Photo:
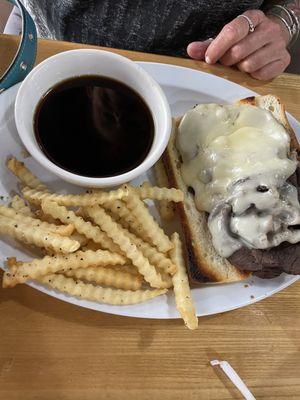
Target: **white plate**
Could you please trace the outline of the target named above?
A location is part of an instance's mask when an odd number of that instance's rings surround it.
[[[170,103],[173,116],[181,115],[189,108],[195,104],[204,102],[231,103],[240,98],[255,95],[255,93],[236,84],[212,75],[181,67],[152,63],[140,63],[146,71],[156,79],[165,92]],[[263,280],[255,277],[243,282],[230,284],[206,285],[191,291],[195,302],[198,316],[210,315],[230,310],[248,305],[267,297],[297,281],[299,277],[282,274],[281,276],[270,280]],[[15,126],[13,116],[13,107],[18,85],[0,95],[0,195],[7,197],[16,187],[16,181],[6,169],[5,162],[8,155],[14,155],[22,160],[22,147]],[[49,295],[76,305],[108,313],[134,317],[153,318],[177,318],[178,314],[175,307],[173,293],[162,296],[142,304],[129,306],[111,306],[89,301],[82,300],[56,292],[34,282],[30,282],[29,285]],[[77,192],[77,188],[58,179],[39,166],[31,157],[25,160],[31,169],[43,180],[47,182],[55,190]],[[14,255],[21,259],[30,259],[30,254],[25,252],[20,246],[7,239],[2,239],[0,243],[0,262],[4,261],[6,257]],[[300,138],[300,125],[293,117],[289,116],[290,122]],[[142,176],[134,183],[138,183],[147,179],[153,181],[151,171],[146,175]]]

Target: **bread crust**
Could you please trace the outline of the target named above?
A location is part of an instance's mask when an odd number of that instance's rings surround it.
[[[186,246],[186,256],[189,276],[191,284],[196,285],[203,283],[224,283],[240,281],[250,277],[251,273],[247,271],[241,271],[233,265],[226,259],[219,256],[214,249],[211,236],[207,226],[207,213],[203,212],[199,212],[196,208],[193,196],[189,191],[182,179],[180,171],[181,163],[180,156],[176,148],[175,142],[177,129],[180,122],[181,118],[173,120],[173,128],[171,137],[167,148],[162,157],[170,185],[182,190],[185,195],[185,202],[176,204],[183,229]],[[291,150],[296,151],[299,155],[299,145],[296,136],[287,119],[283,105],[277,97],[272,95],[251,97],[240,100],[236,104],[244,104],[255,105],[269,110],[281,124],[285,127],[291,138]]]
[[[185,202],[176,204],[183,229],[186,246],[185,245],[189,277],[192,284],[196,285],[200,283],[218,283],[233,282],[243,280],[249,277],[251,273],[241,271],[235,267],[227,260],[220,257],[216,252],[213,247],[209,231],[207,225],[207,216],[205,212],[200,212],[196,209],[193,195],[189,192],[180,175],[180,164],[179,155],[175,146],[175,138],[176,132],[180,119],[173,121],[173,130],[169,144],[162,158],[165,166],[170,185],[182,190],[185,196]],[[206,233],[200,239],[197,227]],[[197,221],[197,225],[193,224],[193,221]]]

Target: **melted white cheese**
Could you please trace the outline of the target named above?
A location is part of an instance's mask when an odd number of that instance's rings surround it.
[[[284,181],[296,171],[297,161],[289,158],[290,138],[284,127],[267,111],[251,105],[231,106],[223,106],[215,104],[205,104],[188,111],[182,119],[178,129],[177,146],[183,161],[181,171],[184,182],[194,189],[197,209],[213,214],[209,217],[209,225],[215,246],[220,255],[227,257],[243,245],[254,248],[267,248],[281,243],[280,238],[293,242],[299,234],[287,232],[288,226],[287,221],[273,217],[274,209],[278,215],[283,207],[295,216],[294,220],[299,224],[300,216],[300,207],[295,188]],[[218,216],[211,212],[222,203],[230,204],[233,217],[227,224],[220,224],[220,211]],[[256,209],[254,213],[245,212],[251,207]],[[257,191],[258,186],[263,190]]]
[[[231,184],[241,179],[262,175],[266,186],[273,186],[283,182],[296,170],[296,163],[286,157],[289,150],[289,137],[283,126],[276,121],[269,112],[254,106],[245,105],[241,106],[223,106],[215,104],[199,105],[185,114],[179,126],[177,141],[177,146],[183,158],[182,175],[185,182],[188,186],[192,186],[196,193],[196,204],[198,209],[210,212],[219,201],[226,199],[228,189]]]

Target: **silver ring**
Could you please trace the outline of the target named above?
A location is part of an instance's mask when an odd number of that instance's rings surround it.
[[[249,33],[250,33],[254,32],[255,28],[254,24],[253,23],[249,17],[243,14],[239,15],[238,16],[238,17],[242,17],[246,19],[249,25]]]

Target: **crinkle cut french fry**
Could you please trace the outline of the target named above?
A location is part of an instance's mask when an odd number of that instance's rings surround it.
[[[132,215],[126,204],[123,200],[116,200],[111,202],[107,202],[103,204],[103,207],[106,211],[112,218],[118,222],[121,220],[122,226],[126,229],[132,228],[136,232],[138,229],[138,223]]]
[[[91,266],[100,266],[119,265],[125,263],[125,258],[118,254],[109,252],[105,250],[94,251],[88,250],[86,251],[78,251],[74,253],[66,255],[46,256],[42,259],[36,259],[30,262],[23,262],[21,266],[17,267],[12,267],[8,276],[6,276],[6,287],[12,287],[19,283],[23,283],[30,279],[35,279],[40,276],[51,273],[68,271],[79,268],[85,268]]]
[[[6,261],[6,264],[9,269],[10,269],[15,266],[19,266],[23,264],[21,263],[23,262],[17,261],[16,257],[8,257]]]
[[[75,211],[75,215],[78,217],[81,217],[86,220],[88,219],[88,217],[85,211],[84,207],[80,207]]]
[[[126,272],[132,274],[130,275],[139,276],[142,280],[143,278],[143,277],[139,272],[135,266],[131,265],[118,265],[109,267],[117,271]]]
[[[7,288],[15,286],[18,283],[14,277],[13,278],[10,272],[5,272],[3,273],[2,282],[2,286],[3,288]]]
[[[87,245],[88,242],[88,238],[87,240],[86,236],[80,234],[75,230],[71,236],[70,237],[70,238],[79,242],[81,247],[83,247]],[[97,250],[101,248],[99,247],[98,247]],[[95,250],[93,249],[92,249],[90,250]]]
[[[175,215],[175,205],[173,202],[169,202],[164,200],[156,203],[160,215],[162,219],[169,220],[170,220],[174,219]],[[167,175],[164,164],[162,160],[163,159],[159,159],[157,163],[154,166],[154,171],[156,179],[157,182],[159,187],[169,187],[169,183]]]
[[[34,216],[39,219],[45,222],[47,222],[51,224],[60,225],[61,225],[61,222],[59,220],[55,219],[51,216],[44,213],[43,210],[39,209],[38,209],[34,212]]]
[[[144,239],[148,240],[154,245],[162,252],[165,253],[169,251],[173,246],[170,240],[154,219],[145,206],[143,202],[134,192],[130,191],[130,195],[125,198],[126,203],[128,208],[131,210],[132,214],[141,225],[141,229],[140,236]]]
[[[105,210],[107,214],[111,216],[111,218],[117,222],[122,224],[122,225],[125,229],[129,230],[130,226],[125,220],[126,219],[122,218],[118,215],[114,213],[110,207],[106,208],[107,207],[102,206]]]
[[[164,164],[161,158],[155,163],[154,167],[154,170],[156,181],[159,187],[165,187],[169,188],[169,183],[167,175]]]
[[[165,220],[169,221],[174,219],[175,217],[175,207],[176,207],[174,203],[163,200],[163,201],[160,202],[156,204],[156,206],[160,215],[163,220]]]
[[[173,274],[176,272],[177,268],[175,264],[165,254],[158,251],[157,248],[153,247],[148,243],[144,241],[140,238],[128,231],[127,234],[130,239],[137,247],[143,254],[147,258],[148,258],[150,263],[169,274]]]
[[[174,288],[175,298],[177,308],[186,325],[190,329],[196,329],[198,326],[198,319],[195,310],[191,295],[188,278],[186,270],[185,264],[182,252],[182,245],[178,233],[174,233],[172,236],[172,241],[174,248],[170,252],[170,256],[173,261],[177,266],[177,272],[173,275],[172,279]]]
[[[88,215],[100,226],[103,231],[105,231],[120,248],[127,257],[131,260],[132,264],[136,266],[139,271],[144,277],[145,280],[153,287],[159,288],[164,287],[165,284],[162,279],[160,274],[156,270],[154,266],[149,263],[148,259],[143,256],[142,252],[138,250],[137,246],[133,243],[132,243],[127,235],[127,231],[118,224],[99,206],[92,206],[86,208]]]
[[[101,247],[99,243],[96,243],[91,240],[88,240],[84,247],[86,248],[84,249],[96,251],[97,250],[101,249]]]
[[[9,272],[5,272],[3,275],[2,282],[2,287],[5,288],[11,287],[15,285],[15,279],[12,277],[11,272],[12,271],[16,271],[16,268],[22,265],[23,263],[19,261],[17,261],[16,257],[8,257],[5,263],[6,265],[9,270]]]
[[[146,199],[161,200],[177,202],[182,202],[184,199],[184,195],[182,191],[178,189],[172,188],[170,189],[166,187],[149,186],[144,184],[139,187],[135,188],[133,188],[134,192],[139,196],[139,198],[143,200]]]
[[[81,268],[65,272],[64,275],[89,282],[93,282],[100,285],[111,286],[119,289],[128,290],[137,290],[141,288],[142,282],[143,280],[141,276],[134,275],[129,273],[125,271],[118,271],[112,268],[102,267],[88,267],[86,268]]]
[[[46,214],[50,214],[54,218],[58,219],[64,223],[72,223],[76,229],[79,233],[84,235],[95,242],[100,244],[103,249],[109,250],[113,252],[120,252],[120,249],[105,232],[101,231],[99,227],[91,224],[91,222],[83,220],[83,218],[76,216],[74,212],[66,209],[66,207],[58,205],[56,202],[44,200],[41,204],[42,209]]]
[[[47,190],[47,189],[46,185],[41,182],[24,164],[25,163],[18,161],[16,158],[12,157],[7,160],[7,164],[6,164],[8,168],[22,183],[30,188],[40,190]]]
[[[64,292],[70,295],[93,301],[114,305],[125,305],[134,304],[146,301],[165,293],[167,293],[165,289],[157,290],[138,290],[134,291],[117,289],[105,288],[94,286],[93,284],[85,283],[81,281],[75,281],[74,279],[65,277],[61,274],[53,274],[38,278],[39,281],[56,290]]]
[[[132,233],[128,231],[126,233],[142,252],[145,257],[148,258],[150,263],[163,270],[171,274],[175,273],[176,267],[168,257],[163,253],[159,252],[156,248],[151,246],[151,245]],[[137,233],[139,232],[139,224],[133,216],[132,216],[130,211],[122,200],[117,200],[112,202],[104,204],[104,208],[111,210],[117,221],[126,229],[131,228]]]
[[[126,229],[131,231],[138,237],[142,237],[144,241],[148,240],[144,232],[144,228],[142,222],[136,219],[136,218],[123,200],[117,200],[108,203],[104,203],[103,207],[112,214],[112,217]]]
[[[16,221],[13,219],[0,215],[0,234],[3,234],[11,236],[23,242],[45,248],[52,249],[56,252],[67,253],[74,252],[80,247],[79,243],[64,236],[49,232],[37,227],[36,226],[33,230],[26,222]]]
[[[48,232],[54,233],[63,236],[69,236],[74,232],[74,227],[72,224],[64,225],[60,225],[60,226],[48,223],[32,217],[17,212],[11,208],[1,205],[0,206],[0,215],[10,218],[17,222],[18,221],[28,224],[31,227],[37,227]]]
[[[167,288],[168,289],[172,287],[173,287],[173,283],[172,279],[170,275],[162,271],[161,272],[158,268],[158,271],[160,271],[162,278],[162,279],[164,283],[163,288]]]
[[[18,261],[17,261],[16,257],[8,257],[6,261],[6,266],[8,267],[9,271],[14,270],[23,264],[22,262]],[[3,275],[2,283],[2,287],[5,288],[11,287],[12,286],[12,282],[14,282],[14,278],[12,278],[12,276],[10,272],[5,272]]]
[[[44,200],[55,201],[57,204],[67,206],[87,206],[96,204],[100,204],[122,198],[128,195],[128,190],[121,188],[113,191],[107,192],[84,193],[76,195],[77,194],[63,194],[51,193],[33,189],[28,188],[30,187],[25,187],[22,191],[23,195],[27,200],[36,204],[40,204]]]
[[[19,212],[25,215],[33,217],[34,215],[34,214],[28,205],[27,206],[25,202],[19,195],[15,195],[12,200],[11,205],[12,209],[13,209],[17,212]]]

